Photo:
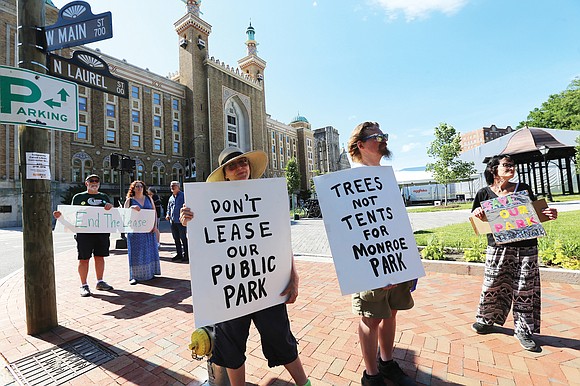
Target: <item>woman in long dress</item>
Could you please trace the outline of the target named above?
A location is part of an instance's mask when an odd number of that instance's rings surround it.
[[[155,219],[153,229],[148,233],[127,233],[128,245],[128,253],[130,278],[130,284],[134,285],[141,281],[146,281],[152,279],[156,275],[160,275],[160,263],[159,256],[155,234],[157,227],[157,222]],[[128,191],[124,207],[139,211],[142,209],[154,210],[155,206],[151,197],[145,193],[147,190],[147,185],[142,181],[139,180],[132,182]]]

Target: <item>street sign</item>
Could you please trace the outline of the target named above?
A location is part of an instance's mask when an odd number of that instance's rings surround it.
[[[78,132],[78,95],[76,83],[45,75],[29,70],[5,66],[0,66],[0,123],[15,124],[23,124],[29,126],[74,132]]]
[[[112,38],[112,16],[111,12],[107,12],[96,15],[92,13],[90,5],[82,1],[75,1],[66,5],[60,9],[58,18],[56,23],[50,26],[45,26],[44,29],[46,41],[45,50],[52,51],[66,47],[70,47]]]
[[[126,98],[128,98],[128,81],[114,76],[110,73],[108,64],[97,56],[85,51],[75,51],[72,58],[68,59],[54,54],[48,54],[48,70],[51,75],[64,79],[70,80],[88,87]]]

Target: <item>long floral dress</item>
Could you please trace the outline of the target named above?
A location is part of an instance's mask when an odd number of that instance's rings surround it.
[[[155,233],[150,232],[148,233],[127,233],[128,245],[128,252],[130,280],[144,281],[152,279],[156,275],[161,275],[159,255]],[[137,205],[142,209],[153,209],[150,198],[146,197],[143,206],[136,200],[131,197],[131,205]]]

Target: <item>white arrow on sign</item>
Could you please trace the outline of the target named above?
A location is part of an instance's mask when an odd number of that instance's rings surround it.
[[[78,132],[78,89],[76,83],[64,80],[29,70],[5,66],[0,66],[0,122],[10,124],[23,124],[29,126],[74,132]]]

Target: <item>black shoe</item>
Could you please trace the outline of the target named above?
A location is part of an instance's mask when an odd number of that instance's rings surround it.
[[[364,386],[385,386],[385,384],[382,378],[381,374],[378,374],[371,376],[368,375],[365,370],[361,379],[361,385]]]
[[[519,332],[514,335],[519,341],[522,348],[523,348],[528,351],[534,352],[538,352],[540,351],[540,347],[533,339],[531,334],[523,332]]]
[[[384,362],[379,357],[379,371],[382,376],[388,379],[397,385],[406,386],[413,386],[417,384],[411,378],[405,374],[396,361],[392,360]]]
[[[189,263],[189,258],[184,258],[180,261],[183,263]]]
[[[478,322],[475,322],[471,327],[473,331],[474,331],[478,334],[488,334],[494,331],[494,326],[492,325],[483,324]]]
[[[138,284],[138,281],[135,279],[131,279],[129,283],[130,285],[134,285]]]
[[[171,261],[176,262],[182,260],[182,256],[180,255],[175,255],[171,260]]]

